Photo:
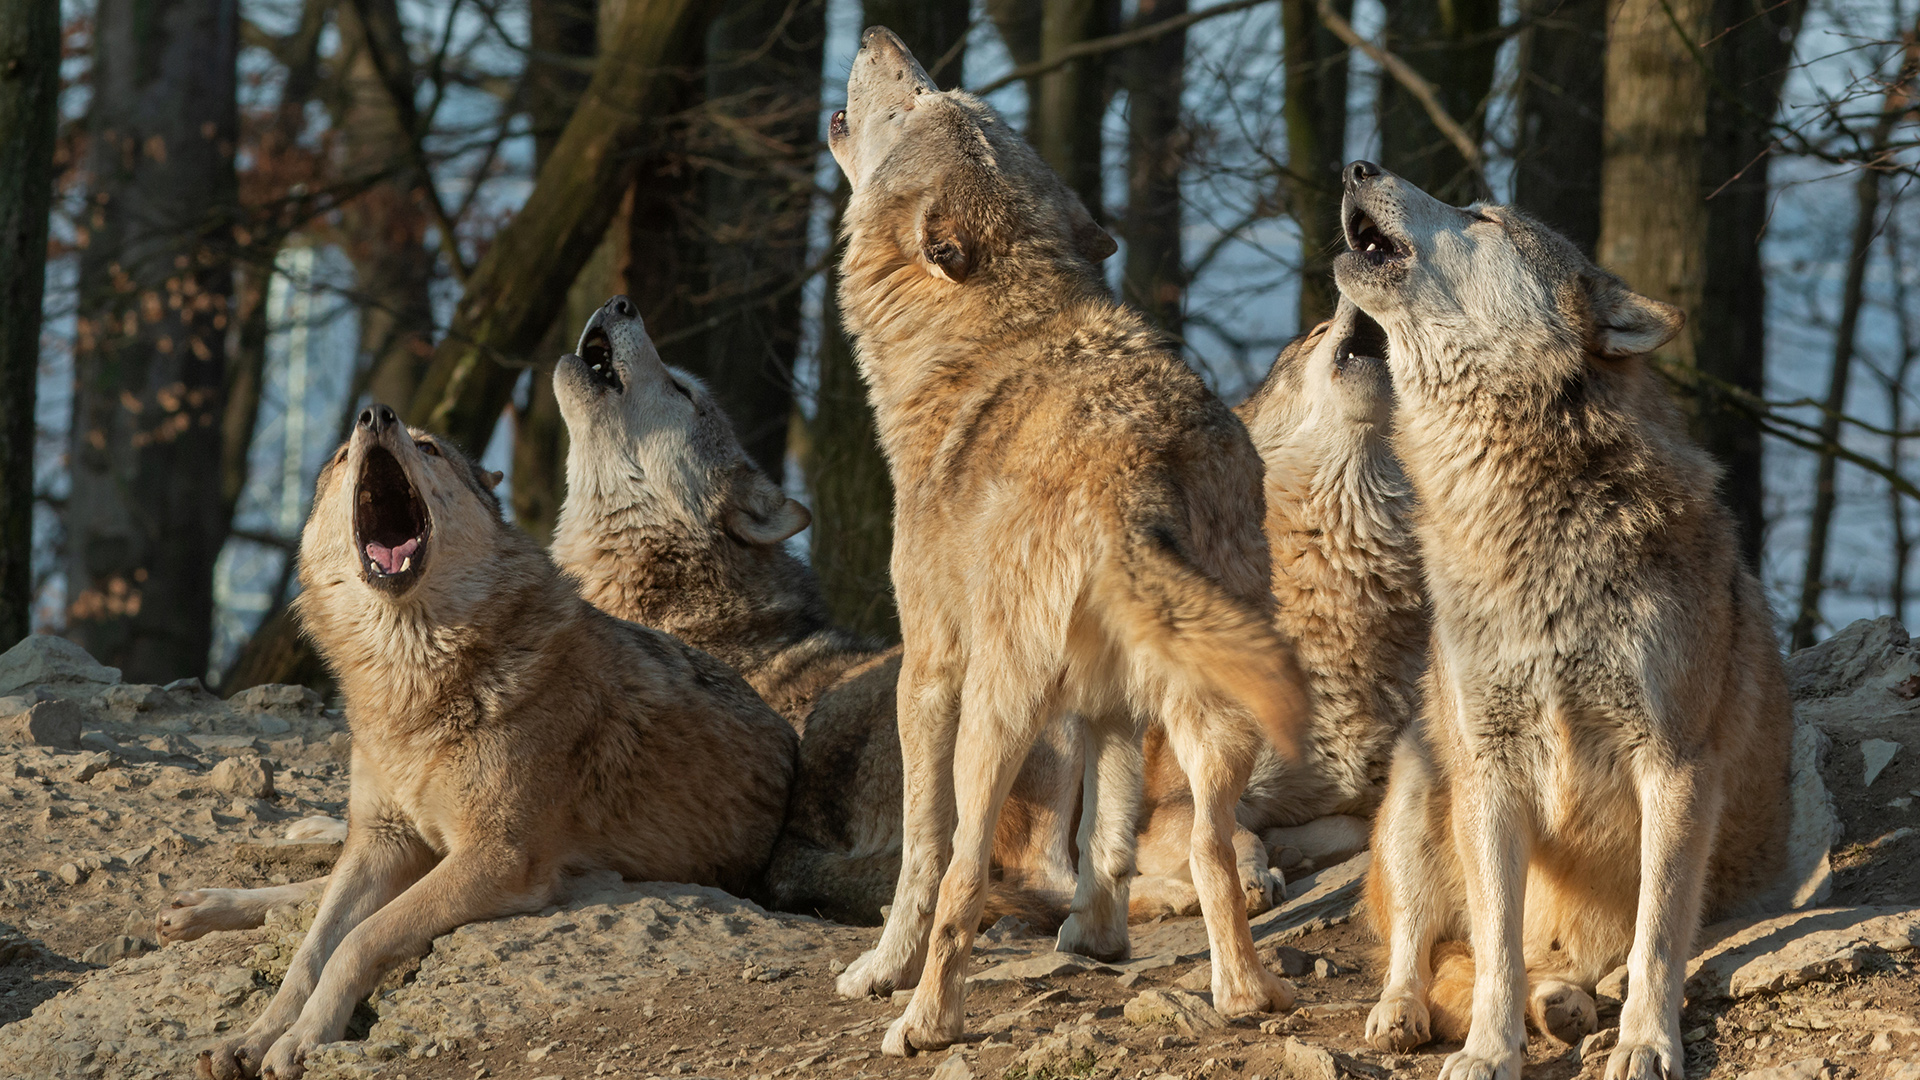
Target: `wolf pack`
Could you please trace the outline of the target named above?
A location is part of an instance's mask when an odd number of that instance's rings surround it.
[[[1365,1036],[1384,1051],[1455,1042],[1441,1080],[1519,1080],[1529,1029],[1572,1043],[1596,1028],[1595,983],[1623,963],[1629,978],[1607,1080],[1681,1080],[1684,968],[1702,919],[1782,906],[1791,715],[1771,614],[1716,498],[1717,467],[1693,441],[1648,355],[1677,335],[1683,315],[1595,266],[1568,241],[1511,206],[1448,206],[1368,161],[1345,167],[1338,311],[1286,348],[1246,403],[1231,411],[1144,318],[1114,301],[1099,265],[1116,245],[1020,135],[977,97],[938,89],[898,38],[879,27],[865,32],[828,143],[849,184],[838,295],[894,486],[893,584],[904,644],[888,647],[832,625],[818,582],[787,545],[811,517],[750,461],[706,386],[661,362],[634,304],[616,296],[595,313],[553,379],[570,438],[565,497],[550,552],[503,519],[494,474],[375,403],[322,470],[300,547],[298,617],[337,679],[353,732],[345,844],[329,877],[267,890],[188,890],[158,920],[170,941],[260,923],[271,906],[318,895],[318,911],[275,997],[250,1028],[200,1055],[203,1076],[295,1078],[387,972],[460,924],[548,907],[578,871],[714,885],[780,909],[884,928],[836,984],[848,998],[913,990],[881,1044],[893,1056],[944,1048],[963,1036],[966,969],[976,931],[1007,914],[1057,932],[1059,949],[1111,961],[1129,955],[1129,922],[1199,912],[1210,944],[1212,1005],[1228,1017],[1292,1008],[1295,991],[1256,956],[1248,919],[1284,898],[1272,855],[1373,849],[1364,895],[1386,972]]]

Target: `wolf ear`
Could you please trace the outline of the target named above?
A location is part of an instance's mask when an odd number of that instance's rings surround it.
[[[1096,265],[1117,252],[1117,242],[1095,221],[1082,200],[1069,190],[1066,194],[1069,205],[1068,215],[1071,241],[1075,249],[1092,263]]]
[[[930,275],[962,285],[977,266],[981,252],[978,238],[951,211],[936,203],[924,209],[919,222],[918,237],[922,256]]]
[[[486,473],[487,481],[488,488],[497,488],[504,478],[504,473],[500,471],[492,471]]]
[[[810,525],[811,515],[805,506],[784,496],[763,474],[744,466],[735,474],[734,497],[724,516],[728,532],[743,543],[760,546],[769,546],[782,542]]]
[[[1610,276],[1587,280],[1592,321],[1592,348],[1601,355],[1613,358],[1647,354],[1672,340],[1684,326],[1685,316],[1679,308],[1638,294]]]

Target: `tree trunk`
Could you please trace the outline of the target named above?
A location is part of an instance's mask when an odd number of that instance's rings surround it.
[[[1283,0],[1281,11],[1284,38],[1285,104],[1289,174],[1287,181],[1292,210],[1301,234],[1301,282],[1299,300],[1299,327],[1303,330],[1332,315],[1336,294],[1331,279],[1331,260],[1342,236],[1340,213],[1342,193],[1340,174],[1344,162],[1349,68],[1347,46],[1320,22],[1316,0]],[[1353,0],[1334,0],[1333,9],[1343,18],[1350,18]]]
[[[1528,15],[1535,21],[1523,34],[1519,101],[1519,142],[1514,161],[1514,202],[1573,241],[1591,257],[1600,233],[1600,183],[1594,165],[1602,159],[1606,81],[1607,0],[1532,0]]]
[[[1860,312],[1863,306],[1865,277],[1880,224],[1881,174],[1877,167],[1862,165],[1855,183],[1856,212],[1828,387],[1820,429],[1820,450],[1800,601],[1791,632],[1790,651],[1811,646],[1821,620],[1819,605],[1824,586],[1825,561],[1836,496],[1837,447],[1841,437],[1841,417],[1846,404]],[[1895,120],[1904,112],[1910,86],[1920,62],[1920,26],[1908,33],[1901,67],[1889,85],[1882,110],[1867,145],[1874,164],[1885,153]]]
[[[1034,79],[1037,91],[1030,107],[1027,136],[1042,156],[1080,197],[1096,221],[1105,221],[1102,162],[1102,123],[1106,109],[1108,57],[1102,55],[1078,59]],[[1115,32],[1119,19],[1118,0],[1042,0],[1040,39],[1042,57],[1054,56],[1072,45]]]
[[[837,310],[837,273],[829,273],[823,312],[816,413],[809,428],[808,474],[812,496],[811,560],[835,622],[861,633],[897,641],[900,629],[889,576],[892,541],[892,490],[887,463],[879,447],[873,414]],[[962,46],[969,19],[968,0],[865,0],[864,24],[884,25],[895,31],[930,71],[941,57]],[[965,56],[958,54],[933,76],[944,89],[959,85]],[[847,192],[843,181],[838,195],[843,210]],[[836,209],[834,235],[838,237],[839,213]]]
[[[1122,230],[1127,248],[1121,295],[1171,335],[1181,334],[1186,277],[1182,249],[1181,172],[1189,140],[1182,117],[1186,33],[1170,33],[1133,49],[1125,61],[1128,90],[1128,198]],[[1187,0],[1140,0],[1136,22],[1143,27],[1187,13]]]
[[[553,366],[558,357],[572,350],[579,329],[591,311],[620,289],[615,279],[628,225],[624,213],[616,215],[600,244],[570,287],[563,309],[534,350],[526,402],[513,408],[514,436],[509,494],[515,522],[543,545],[549,543],[565,493],[566,430],[552,386]],[[595,0],[532,0],[529,7],[531,48],[526,75],[529,115],[535,135],[535,169],[543,167],[591,77],[578,66],[596,55],[599,11]]]
[[[408,412],[408,420],[449,436],[475,456],[483,454],[500,413],[507,404],[521,367],[548,327],[571,286],[613,222],[634,166],[634,152],[645,138],[671,83],[666,65],[685,56],[688,36],[715,8],[714,0],[632,0],[606,32],[603,59],[523,206],[498,235],[472,274]]]
[[[35,416],[36,384],[57,117],[61,39],[58,4],[39,0],[0,0],[0,143],[8,152],[0,163],[0,642],[11,644],[31,632]]]
[[[102,0],[96,11],[89,161],[91,213],[81,265],[75,396],[70,451],[72,489],[66,510],[69,632],[97,658],[122,669],[131,682],[157,682],[206,673],[212,632],[212,569],[227,532],[219,477],[232,226],[235,214],[237,0]]]
[[[1397,54],[1434,87],[1445,112],[1476,140],[1481,139],[1499,44],[1499,0],[1453,0],[1449,2],[1388,4],[1386,49]],[[1459,151],[1433,123],[1426,110],[1391,77],[1381,75],[1379,101],[1382,164],[1446,202],[1460,204],[1489,195]]]
[[[793,409],[792,371],[801,335],[800,280],[805,277],[817,155],[825,4],[811,0],[728,0],[708,28],[706,47],[707,124],[715,143],[702,177],[705,260],[709,277],[705,355],[695,368],[729,416],[749,457],[778,484],[783,476]]]
[[[1743,555],[1751,568],[1758,569],[1763,541],[1762,431],[1757,416],[1730,406],[1717,382],[1730,384],[1756,397],[1764,395],[1766,284],[1761,245],[1771,211],[1769,177],[1771,133],[1764,124],[1778,112],[1781,89],[1791,62],[1794,40],[1807,7],[1805,0],[1716,0],[1713,25],[1719,37],[1711,52],[1715,86],[1708,99],[1701,179],[1707,216],[1701,306],[1689,314],[1691,343],[1698,371],[1716,382],[1702,382],[1692,393],[1692,432],[1725,468],[1721,490],[1738,527]]]
[[[1698,196],[1705,124],[1706,76],[1676,29],[1675,22],[1695,44],[1704,40],[1713,0],[1611,0],[1606,66],[1606,118],[1601,174],[1601,228],[1596,261],[1621,276],[1633,289],[1677,306],[1692,320],[1701,309],[1703,249],[1706,236],[1706,209]],[[1683,333],[1661,351],[1661,359],[1685,366],[1693,365],[1692,335]]]

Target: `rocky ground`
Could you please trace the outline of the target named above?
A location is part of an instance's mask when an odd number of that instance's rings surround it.
[[[439,940],[430,956],[391,977],[359,1012],[346,1042],[321,1050],[309,1075],[324,1078],[580,1078],[601,1076],[1066,1077],[1422,1080],[1436,1076],[1448,1045],[1405,1056],[1373,1053],[1360,1038],[1380,975],[1371,940],[1354,918],[1366,855],[1289,882],[1289,902],[1254,921],[1261,954],[1299,987],[1300,1007],[1286,1016],[1224,1022],[1208,1006],[1205,932],[1195,918],[1135,927],[1133,961],[1107,966],[1052,952],[1050,940],[1002,924],[980,940],[969,998],[969,1039],[952,1050],[903,1061],[879,1056],[879,1038],[900,1002],[838,1000],[831,978],[878,933],[765,910],[712,889],[583,878],[568,903],[542,914],[467,926]],[[131,687],[65,643],[36,638],[0,657],[0,1077],[186,1077],[200,1048],[243,1026],[264,1006],[312,915],[312,906],[279,908],[266,926],[156,948],[155,917],[182,887],[279,884],[325,871],[338,845],[280,839],[302,818],[343,813],[346,785],[344,720],[301,688],[262,687],[223,702],[191,682]],[[1707,928],[1694,965],[1685,1017],[1688,1075],[1766,1080],[1920,1080],[1920,656],[1892,620],[1859,624],[1791,662],[1801,729],[1795,848],[1812,856],[1809,891],[1827,894],[1810,911]],[[1605,1032],[1584,1050],[1535,1037],[1527,1075],[1535,1080],[1604,1076]],[[1618,1020],[1617,979],[1601,985],[1603,1027]],[[1817,866],[1832,841],[1831,879]]]

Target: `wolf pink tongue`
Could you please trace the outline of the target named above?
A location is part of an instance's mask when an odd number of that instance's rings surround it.
[[[400,565],[418,549],[418,537],[407,540],[402,544],[392,548],[370,541],[366,546],[366,555],[384,572],[390,574],[399,572]]]

